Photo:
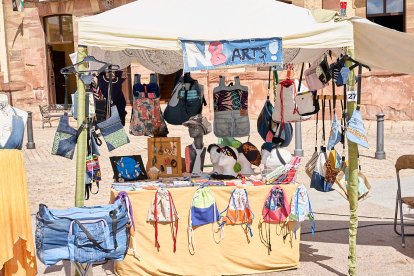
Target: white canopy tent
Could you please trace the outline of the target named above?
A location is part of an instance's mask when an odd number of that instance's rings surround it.
[[[319,24],[309,10],[273,0],[252,1],[248,0],[139,0],[101,14],[82,18],[78,22],[78,45],[88,46],[89,53],[102,60],[125,67],[135,60],[151,70],[164,74],[172,73],[183,67],[180,39],[209,41],[282,37],[285,63],[293,63],[312,62],[328,50],[354,49],[352,52],[355,59],[373,68],[383,69],[399,73],[414,74],[412,63],[414,59],[414,36],[388,29],[361,18],[350,18],[337,21],[332,19]],[[349,142],[349,169],[350,173],[349,196],[351,217],[350,224],[350,274],[355,275],[356,260],[355,251],[357,219],[356,211],[357,205],[357,145]],[[355,105],[350,104],[347,113],[351,116]],[[84,182],[79,177],[77,185],[82,186]],[[78,100],[81,105],[83,98],[79,96]],[[80,169],[85,165],[77,164]],[[82,172],[78,174],[82,177]]]
[[[78,44],[88,46],[90,50],[97,58],[104,56],[108,59],[112,59],[123,68],[135,59],[150,69],[160,73],[173,73],[182,67],[181,49],[179,38],[191,40],[211,41],[278,37],[282,37],[285,54],[285,62],[295,63],[312,62],[322,53],[328,49],[339,49],[345,47],[355,47],[355,59],[372,67],[401,73],[414,74],[414,66],[410,63],[414,56],[414,36],[388,29],[361,18],[352,18],[336,22],[332,20],[322,23],[316,21],[309,10],[273,0],[262,0],[258,3],[247,0],[214,0],[204,1],[182,0],[140,0],[97,15],[81,18],[78,23]],[[101,50],[111,51],[105,53]]]

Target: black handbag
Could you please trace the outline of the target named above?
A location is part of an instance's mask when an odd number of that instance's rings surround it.
[[[183,76],[178,82],[174,88],[171,99],[169,101],[163,115],[166,122],[173,125],[181,125],[185,122],[189,120],[189,118],[198,114],[201,114],[203,105],[203,103],[205,107],[207,105],[205,100],[200,86],[196,80],[191,80],[187,83]],[[186,88],[186,84],[190,84],[189,90]]]
[[[95,108],[96,120],[98,123],[102,122],[106,120],[106,116],[107,112],[106,113],[107,107],[107,102],[105,98],[101,99],[96,99],[95,97]]]

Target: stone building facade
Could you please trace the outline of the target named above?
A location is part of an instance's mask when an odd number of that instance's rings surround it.
[[[39,117],[38,105],[43,104],[62,103],[64,79],[58,72],[61,67],[69,65],[70,61],[68,54],[76,50],[76,18],[87,15],[93,15],[132,1],[129,0],[63,0],[51,1],[27,0],[23,12],[13,11],[11,0],[0,2],[0,92],[6,92],[12,104],[25,109],[34,111],[35,117]],[[362,98],[364,117],[368,119],[375,119],[375,114],[379,112],[386,114],[387,119],[400,120],[409,120],[414,119],[414,76],[400,75],[382,71],[372,71],[363,74],[363,85],[364,93]],[[390,24],[403,31],[414,34],[414,1],[408,0],[383,0],[387,8],[380,13],[371,5],[370,0],[347,0],[347,16],[355,15],[368,18],[382,25]],[[212,89],[217,85],[219,75],[224,75],[230,80],[236,75],[240,76],[241,81],[250,88],[249,101],[249,107],[252,117],[258,114],[266,97],[267,91],[267,72],[249,68],[242,68],[223,71],[214,71],[196,74],[195,77],[208,88],[210,103],[212,99]],[[286,0],[285,2],[311,9],[318,8],[338,9],[339,0]],[[131,77],[134,73],[142,73],[144,81],[150,72],[141,66],[136,64],[131,69],[125,70],[125,76],[127,80],[124,84],[124,92],[130,101]],[[166,101],[171,93],[175,75],[158,75],[163,97]],[[388,6],[400,1],[404,4],[402,12],[394,12],[387,13]],[[73,77],[69,82],[69,89],[72,93],[77,87]],[[208,110],[212,111],[212,104]]]

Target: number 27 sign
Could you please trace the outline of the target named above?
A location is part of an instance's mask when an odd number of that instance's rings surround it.
[[[222,67],[234,67],[246,65],[277,65],[282,66],[283,62],[283,57],[282,42],[281,38],[271,38],[267,39],[260,39],[238,40],[202,41],[180,40],[182,45],[184,64],[184,71],[189,72],[189,71],[215,69]]]

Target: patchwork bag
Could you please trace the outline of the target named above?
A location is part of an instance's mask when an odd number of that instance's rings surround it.
[[[328,184],[330,183],[325,182],[326,168],[325,163],[326,165],[326,154],[325,150],[320,150],[322,151],[318,154],[318,158],[316,161],[313,173],[312,174],[310,187],[316,189],[317,191],[324,192],[328,192],[333,190],[331,185]]]
[[[262,211],[262,218],[265,223],[269,224],[267,227],[268,230],[266,234],[266,238],[265,240],[261,231],[261,236],[263,237],[263,241],[268,249],[268,255],[272,251],[270,233],[270,224],[279,224],[284,225],[287,223],[290,212],[290,204],[283,188],[279,186],[273,186],[269,192],[266,198]]]
[[[224,78],[220,77],[220,85],[214,89],[213,93],[214,103],[214,125],[213,123],[214,134],[218,137],[239,137],[248,136],[250,133],[250,124],[248,112],[248,87],[240,85],[239,79],[235,77],[235,84],[227,86],[224,83]]]
[[[286,222],[289,216],[290,212],[290,206],[286,195],[284,190],[281,186],[277,186],[277,185],[272,187],[267,196],[262,212],[263,221],[267,223],[282,223]]]
[[[55,135],[53,144],[51,154],[61,156],[69,159],[73,159],[73,157],[78,137],[82,130],[86,126],[84,122],[78,130],[77,130],[69,125],[69,118],[66,112],[65,114],[61,116]]]
[[[174,89],[171,97],[164,112],[164,117],[166,122],[173,125],[181,125],[185,122],[189,120],[189,118],[198,114],[201,114],[203,105],[207,105],[205,101],[201,85],[199,85],[197,81],[193,80],[193,82],[188,84],[184,82],[184,77],[181,77]],[[185,87],[189,84],[189,90]]]
[[[99,193],[99,183],[101,180],[101,173],[99,161],[99,157],[97,155],[93,154],[86,157],[86,163],[85,184],[85,200],[88,200],[90,196],[90,193],[95,194]],[[92,192],[92,183],[96,183],[97,187],[97,191],[96,192]]]
[[[116,106],[111,106],[111,117],[103,122],[97,124],[98,129],[99,128],[102,135],[107,145],[109,152],[117,148],[130,142],[130,141],[124,129],[119,116]]]
[[[196,248],[195,243],[194,232],[194,228],[205,225],[209,224],[213,224],[213,236],[215,239],[215,232],[216,232],[214,227],[217,223],[219,221],[220,215],[218,211],[217,206],[214,195],[209,187],[199,187],[196,191],[193,197],[189,213],[188,239],[189,245],[189,250],[191,255],[195,254]]]
[[[310,221],[312,235],[314,235],[315,228],[314,215],[308,193],[305,186],[301,183],[296,190],[292,198],[291,205],[291,209],[289,217],[289,220],[295,222],[294,231],[295,237],[296,239],[296,231],[297,229],[296,224],[299,224],[307,219]]]
[[[132,118],[131,116],[130,132],[132,135],[139,136],[143,136],[166,137],[169,132],[163,117],[160,105],[159,90],[159,86],[155,83],[150,83],[147,85],[145,84],[138,87],[142,87],[143,91],[136,91],[137,98],[134,95]]]
[[[254,218],[254,215],[250,208],[250,205],[248,199],[248,194],[246,189],[237,188],[232,191],[229,201],[228,205],[225,210],[220,213],[220,229],[223,230],[224,225],[241,225],[245,226],[245,232],[249,231],[251,238],[253,235],[251,225]]]
[[[72,208],[64,210],[54,210],[50,209],[44,204],[39,204],[39,210],[36,217],[36,226],[35,239],[37,258],[46,265],[53,265],[62,260],[69,260],[80,263],[94,263],[109,260],[123,260],[127,252],[130,234],[130,221],[126,207],[119,199],[112,204],[102,206],[88,207]]]
[[[319,102],[317,98],[316,91],[309,91],[307,92],[303,92],[298,94],[296,98],[297,109],[299,114],[302,116],[311,115],[318,113],[320,109]]]
[[[173,240],[173,252],[176,252],[176,244],[178,229],[178,223],[179,217],[172,198],[171,193],[167,189],[159,188],[155,193],[154,200],[150,205],[147,217],[147,222],[153,222],[155,229],[155,246],[159,251],[160,245],[158,239],[158,224],[170,224],[172,229],[171,231]]]

